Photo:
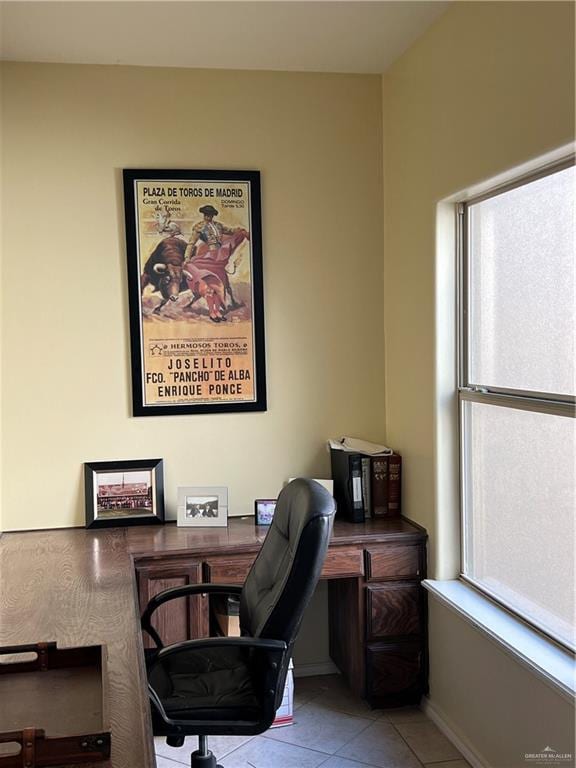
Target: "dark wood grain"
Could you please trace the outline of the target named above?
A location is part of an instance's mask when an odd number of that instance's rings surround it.
[[[395,637],[420,634],[422,630],[420,604],[421,598],[420,591],[421,587],[417,584],[407,584],[398,583],[379,586],[370,586],[366,588],[367,598],[367,623],[368,639],[383,637]]]
[[[419,577],[422,569],[422,547],[416,544],[408,545],[390,544],[386,546],[366,548],[366,577],[368,581],[379,581],[389,579],[415,579]]]
[[[352,576],[363,576],[363,550],[349,547],[338,546],[333,546],[328,550],[321,574],[321,579],[325,579],[344,578]]]
[[[367,674],[370,688],[368,696],[374,705],[382,707],[415,704],[419,702],[425,684],[424,677],[424,647],[421,642],[414,641],[409,642],[369,645],[367,649]]]
[[[232,558],[227,557],[210,557],[205,564],[204,580],[211,583],[230,584],[243,584],[254,562],[255,556],[241,556],[237,555]],[[334,547],[327,553],[320,579],[344,578],[363,575],[363,550],[359,549],[340,547]]]
[[[255,527],[253,518],[230,518],[228,528],[199,528],[179,527],[170,523],[158,528],[149,527],[127,528],[127,549],[139,559],[146,556],[150,558],[155,556],[163,557],[169,554],[176,555],[180,554],[188,556],[197,553],[204,555],[212,553],[219,554],[226,552],[239,554],[244,551],[258,552],[269,528]]]
[[[128,528],[126,539],[128,548],[138,559],[144,556],[164,558],[168,553],[191,555],[197,553],[204,555],[228,553],[257,552],[260,548],[268,531],[267,527],[254,525],[254,517],[246,518],[230,518],[228,528],[180,528],[171,523],[161,527],[147,526]],[[426,531],[415,524],[403,518],[394,519],[372,519],[359,524],[336,520],[334,524],[331,546],[359,544],[373,546],[379,543],[421,543]]]
[[[353,691],[360,697],[365,697],[365,665],[364,658],[365,612],[362,580],[356,578],[336,579],[329,581],[328,597],[329,601],[329,639],[330,655],[336,665],[340,670]]]
[[[161,606],[152,616],[152,625],[156,629],[165,645],[208,636],[208,602],[206,596],[180,597]],[[140,604],[141,608],[145,607],[153,596],[166,589],[202,582],[202,562],[184,562],[172,561],[167,563],[155,563],[151,565],[138,565],[136,569]],[[154,647],[154,643],[147,633],[143,633],[144,648]]]
[[[216,557],[210,557],[205,564],[205,581],[217,584],[243,584],[252,566],[256,555],[248,556],[236,556],[233,558],[224,557],[220,558]]]

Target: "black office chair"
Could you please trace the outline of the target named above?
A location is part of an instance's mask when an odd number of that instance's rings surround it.
[[[190,585],[165,590],[150,600],[142,616],[142,628],[149,633],[158,648],[148,652],[147,665],[154,735],[166,736],[169,746],[183,746],[185,735],[199,735],[199,749],[191,755],[191,768],[219,768],[207,745],[207,735],[256,735],[269,728],[281,703],[291,652],[303,615],[319,579],[330,538],[335,510],[334,500],[324,488],[314,481],[299,479],[293,481],[280,492],[272,524],[243,587],[209,584]],[[165,647],[150,621],[154,611],[166,601],[198,593],[239,595],[241,637],[217,637],[188,641]]]

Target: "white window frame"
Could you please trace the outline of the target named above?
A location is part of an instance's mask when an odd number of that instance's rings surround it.
[[[470,381],[469,280],[469,262],[470,248],[468,226],[469,208],[477,203],[570,167],[575,164],[575,156],[571,154],[563,159],[544,166],[533,172],[519,176],[511,181],[494,187],[478,195],[456,203],[457,283],[457,300],[456,317],[457,329],[456,360],[457,374],[460,509],[460,579],[496,603],[518,619],[561,646],[573,650],[570,646],[531,618],[526,617],[514,606],[505,602],[501,597],[494,594],[483,584],[476,581],[463,571],[466,560],[466,479],[468,475],[464,430],[464,403],[473,402],[574,418],[576,414],[576,397],[526,390],[479,386]]]

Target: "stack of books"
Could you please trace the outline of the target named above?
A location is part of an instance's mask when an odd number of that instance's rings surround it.
[[[401,456],[388,447],[353,438],[344,437],[339,440],[330,440],[328,444],[330,450],[335,499],[337,504],[337,515],[353,522],[361,522],[370,517],[399,517],[401,513],[401,482],[402,460]]]

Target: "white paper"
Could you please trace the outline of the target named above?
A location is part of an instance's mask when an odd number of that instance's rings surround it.
[[[343,437],[339,440],[330,439],[328,442],[328,447],[336,450],[340,450],[348,452],[364,454],[370,456],[391,455],[393,450],[384,445],[378,444],[360,439],[351,437]]]

